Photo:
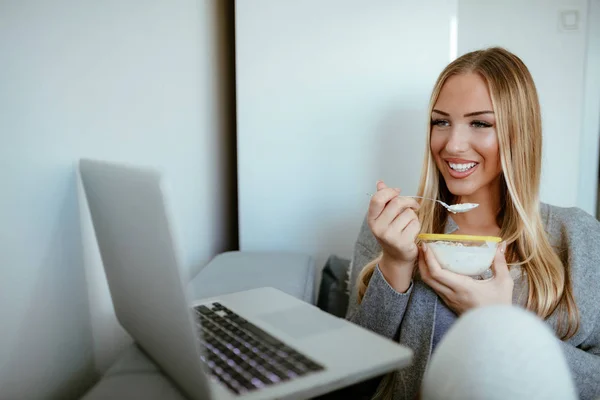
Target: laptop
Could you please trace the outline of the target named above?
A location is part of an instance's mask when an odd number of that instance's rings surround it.
[[[79,168],[117,319],[122,326],[157,365],[189,399],[307,399],[408,366],[412,359],[412,350],[355,324],[329,314],[312,305],[274,288],[266,287],[202,299],[189,299],[184,288],[176,240],[174,238],[161,173],[155,169],[88,159],[81,159]]]

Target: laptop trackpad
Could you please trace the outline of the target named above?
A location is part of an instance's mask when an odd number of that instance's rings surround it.
[[[311,306],[297,306],[286,309],[282,311],[273,312],[259,315],[258,318],[296,339],[301,339],[313,335],[344,327],[346,322],[338,318],[332,316]]]

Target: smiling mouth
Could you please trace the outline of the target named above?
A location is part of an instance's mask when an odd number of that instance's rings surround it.
[[[462,173],[469,171],[479,164],[474,162],[466,163],[459,163],[447,162],[447,163],[452,170],[457,172]]]

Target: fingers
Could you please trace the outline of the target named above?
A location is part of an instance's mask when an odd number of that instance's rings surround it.
[[[418,234],[420,233],[421,227],[418,217],[414,219],[411,219],[402,232],[402,234],[406,236],[411,242],[416,243],[416,239]]]
[[[413,198],[407,197],[398,198],[399,195],[401,191],[399,188],[390,188],[382,181],[377,181],[377,192],[372,196],[369,208],[369,219],[373,220],[378,218],[388,203],[389,203],[397,197],[399,202],[397,205],[400,208],[413,208],[414,210],[418,210],[420,206],[418,202]]]
[[[379,218],[382,212],[388,203],[399,195],[399,189],[389,188],[381,181],[377,185],[378,191],[372,196],[369,207],[368,214],[368,218],[372,223],[375,219]]]
[[[433,280],[448,287],[454,291],[463,287],[464,285],[464,277],[442,268],[432,251],[428,248],[426,244],[422,242],[422,250],[429,275]]]
[[[419,203],[412,198],[404,197],[398,197],[401,189],[396,189],[388,188],[383,182],[378,181],[377,186],[378,192],[372,196],[368,214],[368,223],[372,232],[377,239],[384,246],[389,246],[388,250],[400,257],[414,259],[417,254],[417,248],[415,242],[416,237],[420,229],[420,224],[417,216],[415,212],[419,207]]]
[[[421,247],[419,253],[418,266],[421,277],[426,284],[430,286],[433,290],[441,296],[446,298],[450,297],[455,293],[452,289],[433,278],[431,274],[430,270],[425,259],[426,259],[423,251]]]
[[[384,182],[380,180],[380,181],[377,182],[377,191],[383,190],[383,189],[387,188],[387,186]]]
[[[405,206],[406,202],[404,199],[395,198],[388,203],[378,218],[372,222],[371,227],[374,233],[381,238],[388,236],[385,240],[392,241],[399,240],[405,230],[409,224],[416,224],[420,230],[420,226],[416,213],[412,209]],[[415,237],[413,237],[412,239],[413,245]],[[405,237],[402,241],[406,241]]]
[[[407,208],[402,210],[399,214],[397,214],[390,224],[390,230],[397,234],[402,233],[412,224],[414,231],[414,227],[420,228],[418,221],[418,217],[414,210],[409,208]]]
[[[415,200],[411,198],[401,197],[395,197],[387,204],[381,213],[379,218],[385,221],[389,226],[392,222],[392,221],[407,209],[418,210],[419,204]]]
[[[492,266],[492,269],[494,273],[494,278],[503,279],[508,279],[512,280],[505,258],[506,242],[504,242],[499,245],[494,258]]]

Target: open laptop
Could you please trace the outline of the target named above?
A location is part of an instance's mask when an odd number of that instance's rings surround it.
[[[153,360],[189,399],[306,399],[407,366],[412,358],[412,350],[343,319],[336,317],[281,291],[266,287],[201,300],[189,301],[186,296],[160,172],[153,169],[82,159],[79,168],[111,294],[118,321]]]

